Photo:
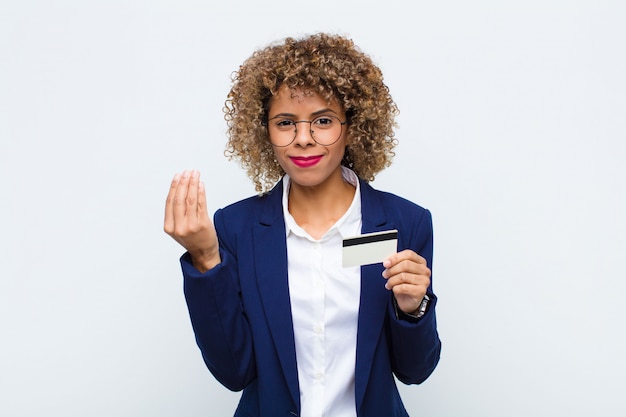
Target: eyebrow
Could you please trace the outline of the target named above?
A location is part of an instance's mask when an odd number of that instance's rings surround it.
[[[310,114],[315,117],[316,116],[330,112],[338,116],[338,113],[332,109],[328,108],[324,108],[324,109],[319,110],[312,113]],[[295,118],[296,116],[295,114],[289,113],[280,113],[271,117],[271,118],[282,117],[288,117]]]

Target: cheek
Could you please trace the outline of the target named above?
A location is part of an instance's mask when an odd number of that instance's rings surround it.
[[[345,141],[343,141],[343,143],[337,148],[336,152],[339,157],[339,158],[341,161],[344,157],[347,151],[347,146],[345,143]]]

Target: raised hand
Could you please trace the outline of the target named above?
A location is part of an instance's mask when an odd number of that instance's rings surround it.
[[[173,238],[189,252],[194,266],[201,272],[205,272],[221,262],[219,251],[219,246],[215,229],[207,214],[206,194],[204,186],[200,179],[200,173],[195,170],[185,171],[181,174],[176,174],[172,181],[166,202],[165,212],[164,231]]]

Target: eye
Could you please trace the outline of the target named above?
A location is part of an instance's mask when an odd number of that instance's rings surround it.
[[[337,123],[337,121],[331,116],[322,116],[317,118],[316,118],[312,123],[315,127],[323,129],[327,129],[333,127],[333,125]]]
[[[285,119],[279,119],[275,121],[275,126],[280,129],[282,130],[286,130],[291,129],[295,126],[295,122],[293,120]]]

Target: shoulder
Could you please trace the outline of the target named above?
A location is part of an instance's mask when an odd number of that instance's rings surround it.
[[[215,218],[230,224],[238,224],[249,225],[253,223],[261,221],[264,219],[272,220],[278,216],[282,216],[282,180],[268,192],[261,195],[254,195],[230,204],[216,211]]]
[[[268,194],[259,195],[251,196],[247,198],[234,202],[218,210],[218,211],[230,216],[239,215],[257,212],[259,208],[265,205],[268,198]]]
[[[423,216],[431,216],[428,209],[408,199],[393,193],[376,189],[371,185],[361,179],[361,191],[363,195],[363,201],[365,205],[381,208],[389,216],[395,218],[399,217],[404,218],[411,216],[419,218]]]
[[[276,228],[284,227],[284,221],[282,211],[282,181],[266,194],[252,196],[230,204],[216,211],[214,215],[214,225],[221,245],[234,253],[243,245],[251,245],[253,241],[254,230],[257,230],[259,226],[272,226],[272,230],[281,230]]]
[[[362,185],[362,211],[364,219],[367,218],[370,224],[385,224],[399,231],[399,248],[410,248],[426,258],[430,264],[432,253],[433,225],[430,211],[420,205],[405,198],[389,192],[377,190],[367,184]]]

